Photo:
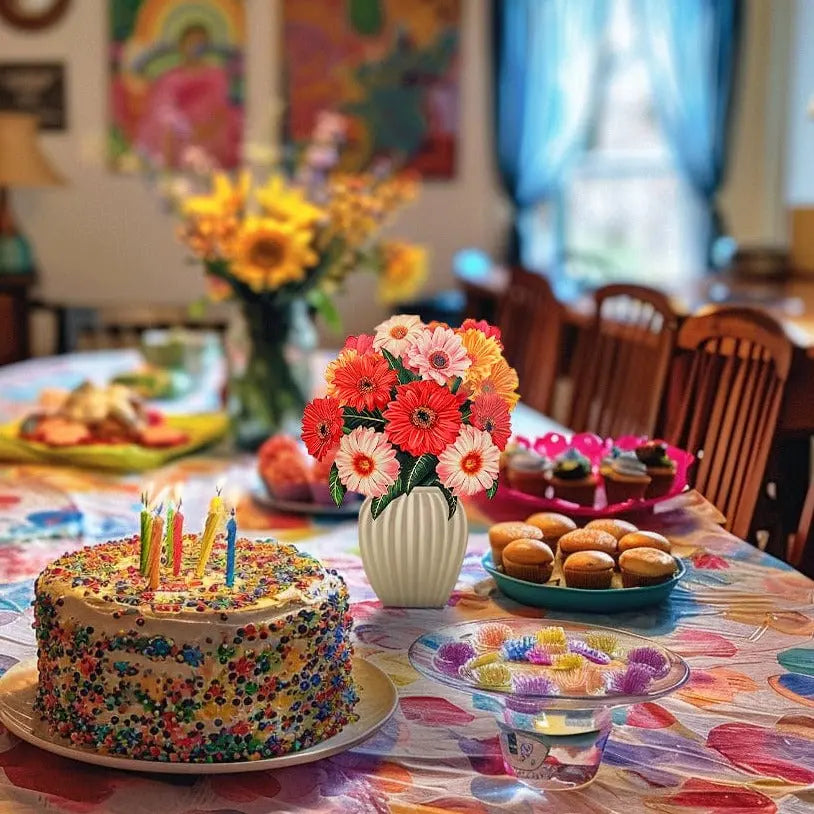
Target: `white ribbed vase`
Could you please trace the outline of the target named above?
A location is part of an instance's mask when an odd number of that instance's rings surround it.
[[[408,494],[399,496],[374,521],[371,512],[369,497],[363,502],[359,515],[359,539],[364,571],[375,593],[386,607],[440,607],[446,604],[456,583],[467,547],[468,529],[465,513],[459,503],[452,518],[448,518],[448,505],[440,490],[434,487],[417,487]]]

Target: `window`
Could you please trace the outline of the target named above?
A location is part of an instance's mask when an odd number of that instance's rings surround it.
[[[565,257],[560,270],[568,282],[593,286],[614,281],[657,283],[665,287],[701,270],[700,213],[691,190],[680,175],[657,117],[645,57],[638,38],[632,0],[613,0],[598,74],[601,78],[586,150],[563,183],[556,212],[538,213],[533,248],[534,266],[551,266],[542,257]]]

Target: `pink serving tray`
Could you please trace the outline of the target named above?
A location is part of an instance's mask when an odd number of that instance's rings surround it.
[[[695,457],[688,452],[667,444],[668,455],[677,463],[675,480],[669,493],[660,497],[640,500],[634,499],[608,505],[601,476],[597,489],[594,507],[582,506],[556,498],[543,498],[515,490],[502,483],[491,501],[482,493],[475,498],[475,503],[487,516],[496,521],[513,520],[541,511],[556,511],[574,517],[594,518],[636,513],[650,508],[679,494],[686,489],[688,470]],[[513,439],[520,444],[552,459],[557,457],[570,447],[575,447],[598,468],[600,461],[614,445],[623,450],[631,450],[649,439],[645,436],[623,436],[616,439],[600,437],[591,433],[581,433],[570,437],[554,431],[534,440],[521,437]]]

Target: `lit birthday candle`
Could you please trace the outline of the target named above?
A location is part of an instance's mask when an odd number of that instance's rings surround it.
[[[232,588],[234,584],[236,548],[236,529],[235,508],[232,507],[229,519],[226,524],[227,542],[226,586]]]
[[[140,570],[141,574],[146,576],[149,548],[151,535],[152,517],[148,503],[149,503],[148,490],[141,494],[142,506],[140,521]]]
[[[221,496],[222,487],[219,484],[215,495],[210,502],[209,511],[206,518],[204,530],[201,539],[199,558],[196,569],[196,576],[198,579],[202,578],[214,543],[215,537],[219,529],[223,519],[223,502]]]
[[[162,540],[164,525],[164,521],[161,515],[162,506],[159,505],[152,520],[151,539],[148,563],[149,583],[150,590],[155,590],[159,587]]]
[[[183,532],[183,527],[184,517],[181,511],[182,501],[181,497],[179,496],[173,520],[172,541],[173,539],[172,560],[173,576],[177,578],[180,574],[182,560]]]

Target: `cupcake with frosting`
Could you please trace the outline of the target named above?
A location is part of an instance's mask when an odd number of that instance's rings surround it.
[[[548,486],[548,471],[550,463],[549,459],[530,450],[523,450],[515,452],[510,458],[507,465],[507,474],[509,483],[512,488],[530,495],[544,497]]]
[[[677,464],[668,454],[666,443],[659,441],[649,441],[638,446],[635,450],[635,454],[639,461],[645,465],[647,474],[651,480],[645,491],[645,498],[661,497],[669,493],[675,480]]]
[[[608,505],[624,502],[633,499],[642,499],[651,481],[646,465],[641,462],[634,451],[623,451],[614,447],[608,456],[603,459],[600,466],[600,473],[603,479]]]
[[[555,460],[550,479],[555,497],[578,505],[593,506],[598,477],[594,474],[590,460],[576,449],[570,448]]]
[[[299,449],[294,450],[282,451],[271,460],[260,463],[260,474],[271,495],[280,500],[303,502],[311,502],[311,473],[308,461]]]

